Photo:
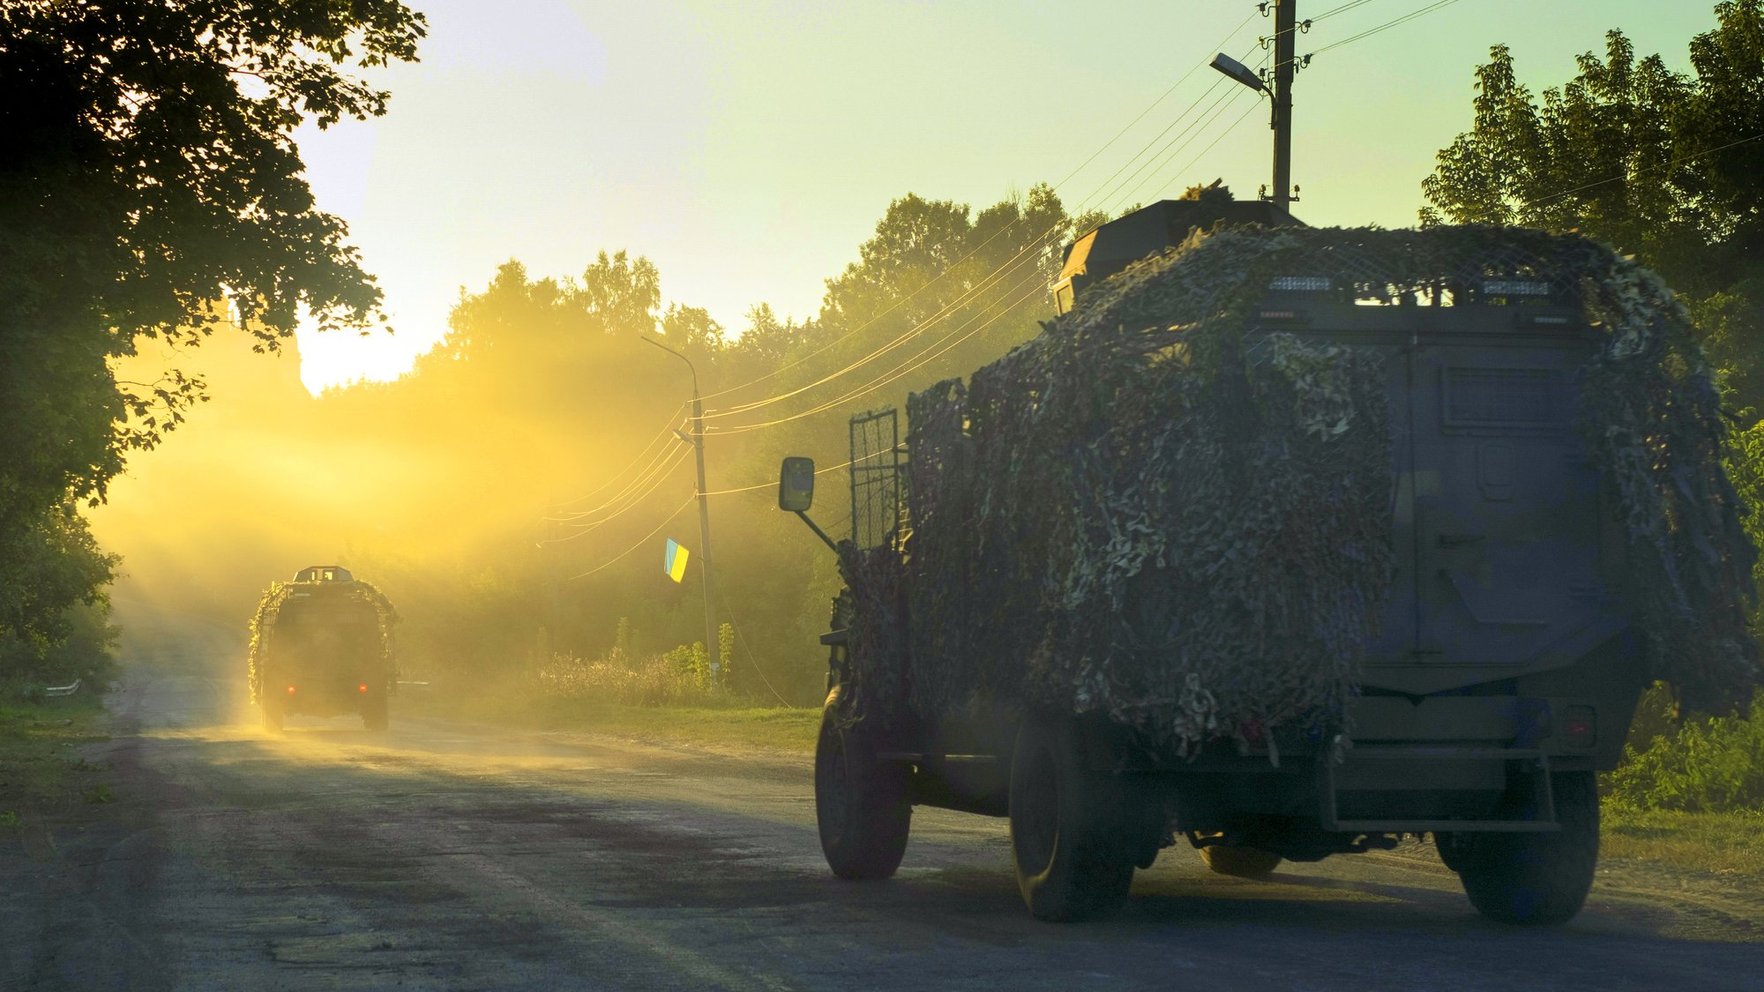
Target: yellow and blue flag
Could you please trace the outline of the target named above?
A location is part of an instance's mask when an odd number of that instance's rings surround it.
[[[667,539],[666,554],[664,570],[672,580],[678,583],[682,583],[689,556],[689,550],[672,539]]]

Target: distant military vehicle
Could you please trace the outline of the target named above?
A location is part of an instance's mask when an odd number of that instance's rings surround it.
[[[271,584],[252,619],[249,681],[254,702],[259,706],[265,729],[280,730],[287,715],[302,714],[327,717],[358,712],[369,730],[386,730],[389,722],[388,701],[396,686],[393,626],[397,618],[388,600],[371,584],[355,579],[348,569],[335,565],[316,565],[299,570],[291,582]]]
[[[1070,249],[1055,293],[1061,319],[999,362],[911,397],[903,444],[891,410],[852,418],[853,537],[837,544],[848,588],[837,603],[814,783],[822,848],[835,875],[851,879],[890,877],[903,857],[914,803],[1008,817],[1019,889],[1035,917],[1074,920],[1113,908],[1161,848],[1186,838],[1215,872],[1246,876],[1429,834],[1481,913],[1509,923],[1560,923],[1578,912],[1593,880],[1600,830],[1594,772],[1616,765],[1639,694],[1649,679],[1756,678],[1756,655],[1742,627],[1753,549],[1737,528],[1741,509],[1720,467],[1721,412],[1682,313],[1653,275],[1584,240],[1516,230],[1330,231],[1299,228],[1264,204],[1231,207],[1258,226],[1191,235],[1215,222],[1193,203],[1166,201],[1090,232]],[[782,467],[779,507],[802,514],[813,500],[813,462],[796,457]]]

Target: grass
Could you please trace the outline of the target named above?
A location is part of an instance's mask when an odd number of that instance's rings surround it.
[[[102,706],[94,696],[88,694],[65,699],[19,700],[0,696],[0,830],[16,829],[33,818],[63,815],[88,803],[110,801],[109,787],[97,779],[102,770],[75,756],[76,746],[108,739],[101,729]]]
[[[1607,804],[1602,811],[1601,856],[1650,862],[1685,870],[1764,879],[1764,812],[1697,813],[1654,810],[1634,810]]]
[[[727,750],[756,750],[809,754],[814,749],[820,716],[819,708],[750,707],[734,708],[641,707],[622,705],[571,703],[540,706],[540,715],[550,729],[567,728],[652,742],[677,743]]]

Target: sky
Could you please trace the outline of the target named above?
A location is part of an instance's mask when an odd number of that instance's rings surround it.
[[[386,116],[296,135],[320,206],[345,220],[366,267],[380,279],[395,336],[300,333],[301,377],[311,391],[361,378],[393,378],[442,336],[459,293],[482,290],[502,262],[518,258],[533,276],[578,277],[599,251],[625,250],[657,264],[664,300],[703,308],[733,333],[757,303],[800,319],[817,313],[825,281],[850,263],[891,200],[908,193],[984,206],[1041,182],[1053,183],[1070,212],[1151,202],[1219,177],[1242,198],[1269,181],[1271,147],[1266,102],[1204,67],[1218,50],[1255,65],[1272,24],[1244,0],[1024,0],[687,2],[683,0],[409,0],[430,20],[420,62],[374,71],[368,80],[393,92]],[[1317,54],[1294,82],[1294,213],[1310,225],[1412,225],[1436,152],[1469,126],[1473,72],[1496,43],[1512,47],[1521,81],[1538,91],[1571,77],[1576,54],[1603,49],[1605,31],[1621,27],[1641,54],[1658,53],[1684,71],[1689,38],[1714,26],[1714,0],[1458,0],[1355,42],[1353,36],[1433,5],[1436,0],[1298,0],[1298,17],[1315,19],[1296,51]]]

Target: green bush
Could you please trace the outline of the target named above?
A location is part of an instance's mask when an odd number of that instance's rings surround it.
[[[565,654],[557,655],[538,669],[537,678],[543,694],[558,698],[638,706],[714,706],[742,702],[730,698],[729,692],[715,692],[709,681],[708,659],[702,643],[695,642],[643,660],[631,659],[616,649],[603,658],[591,660]]]
[[[1657,809],[1696,812],[1764,811],[1764,693],[1755,694],[1747,711],[1735,716],[1690,718],[1674,731],[1654,738],[1639,748],[1633,743],[1625,748],[1625,761],[1607,778],[1607,801],[1621,807],[1639,810]]]

